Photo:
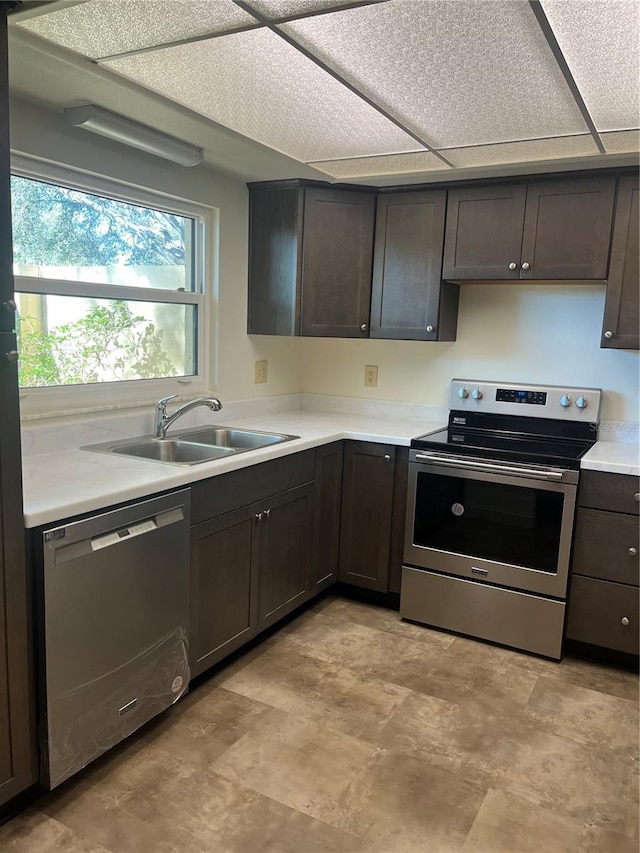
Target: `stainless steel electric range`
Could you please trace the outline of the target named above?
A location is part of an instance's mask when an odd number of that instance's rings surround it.
[[[601,391],[596,389],[499,383],[455,379],[451,382],[448,429],[412,440],[410,452],[408,499],[400,613],[403,618],[558,659],[561,655],[570,552],[580,460],[596,441]]]

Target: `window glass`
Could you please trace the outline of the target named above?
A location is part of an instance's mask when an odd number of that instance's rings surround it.
[[[193,240],[196,220],[176,214],[95,195],[85,192],[14,175],[11,180],[14,257],[14,275],[159,289],[195,291]]]

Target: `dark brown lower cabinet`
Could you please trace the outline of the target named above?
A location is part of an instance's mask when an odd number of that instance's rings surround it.
[[[572,579],[567,620],[567,638],[592,645],[635,655],[639,654],[639,592],[638,587],[574,575]]]
[[[191,609],[190,664],[192,676],[199,674],[241,646],[257,634],[257,550],[258,546],[257,519],[252,507],[246,507],[192,527],[191,538]]]
[[[319,447],[316,451],[315,492],[315,501],[312,573],[311,582],[312,592],[319,592],[329,586],[337,580],[338,572],[340,541],[340,521],[342,494],[343,442],[339,441]]]
[[[395,446],[375,443],[347,441],[344,447],[343,496],[341,522],[339,579],[343,582],[382,592],[388,592],[393,503]]]
[[[311,549],[313,526],[313,483],[267,499],[262,507],[257,508],[259,541],[258,554],[258,631],[266,628],[294,609],[308,597],[311,561]]]
[[[635,655],[639,654],[639,594],[640,576],[638,526],[638,514],[640,490],[638,478],[628,475],[594,471],[582,471],[580,477],[575,533],[573,545],[566,634],[568,640],[607,650]]]

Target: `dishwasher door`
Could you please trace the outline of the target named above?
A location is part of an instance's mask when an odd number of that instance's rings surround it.
[[[40,732],[43,762],[43,783],[52,789],[179,699],[187,689],[189,680],[188,655],[190,493],[188,489],[43,531],[43,663],[44,711]]]

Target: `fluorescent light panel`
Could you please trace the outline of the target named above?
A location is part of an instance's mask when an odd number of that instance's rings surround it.
[[[151,154],[185,166],[194,166],[202,162],[203,150],[170,136],[94,105],[85,105],[64,110],[65,118],[70,124],[84,129]]]

